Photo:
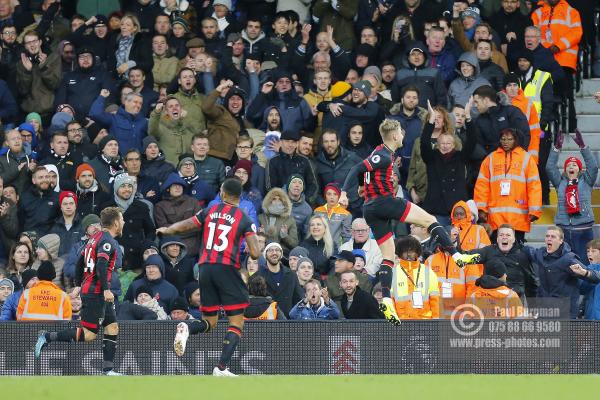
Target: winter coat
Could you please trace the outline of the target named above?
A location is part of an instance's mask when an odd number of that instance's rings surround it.
[[[147,160],[145,156],[146,155],[142,155],[142,170],[148,175],[155,177],[158,181],[160,186],[163,184],[171,173],[176,171],[174,165],[166,161],[163,153],[161,152],[157,158],[152,160]]]
[[[143,113],[131,114],[125,111],[124,107],[121,106],[115,114],[108,113],[104,111],[105,107],[105,98],[99,95],[92,105],[89,114],[90,118],[108,128],[110,134],[116,138],[119,144],[119,149],[123,154],[130,149],[135,148],[141,152],[143,150],[142,145],[142,140],[147,134],[148,126],[148,122]]]
[[[9,250],[17,238],[19,231],[18,208],[11,200],[0,195],[0,204],[5,203],[9,205],[8,211],[4,216],[0,216],[0,235],[1,241],[0,246],[4,246],[5,254],[8,254]]]
[[[566,202],[565,193],[568,183],[568,179],[564,173],[561,173],[557,164],[560,152],[553,148],[550,152],[546,166],[546,171],[548,178],[556,190],[557,196],[557,210],[554,219],[555,224],[566,227],[582,225],[589,225],[593,224],[595,219],[592,206],[592,191],[598,175],[598,165],[595,157],[588,146],[580,150],[584,160],[586,169],[580,172],[577,183],[579,196],[580,214],[568,215],[566,209]]]
[[[89,162],[90,166],[94,169],[95,173],[96,180],[101,190],[107,193],[112,193],[112,184],[116,175],[118,175],[124,171],[124,169],[121,163],[121,159],[115,163],[108,164],[104,157],[100,154]]]
[[[316,158],[317,170],[319,181],[320,193],[327,184],[336,182],[342,186],[347,175],[354,166],[362,161],[361,158],[341,147],[340,146],[338,155],[333,159],[326,155],[324,151],[320,151]],[[357,182],[348,190],[348,196],[350,204],[350,208],[355,209],[360,209],[363,200],[358,196],[357,188],[358,184]]]
[[[340,301],[340,307],[344,315],[345,319],[383,319],[383,315],[379,309],[379,305],[377,301],[369,292],[364,290],[359,285],[356,290],[353,296],[352,302],[348,308],[348,296],[344,293]]]
[[[218,159],[209,155],[203,160],[195,158],[195,170],[200,179],[213,189],[213,197],[218,192],[221,184],[225,178],[225,164],[219,159]]]
[[[426,118],[427,111],[421,107],[417,107],[411,116],[407,116],[403,111],[403,107],[401,103],[396,103],[391,109],[389,118],[399,121],[405,133],[402,147],[395,153],[401,157],[401,163],[400,170],[401,178],[400,182],[407,182],[408,175],[411,162],[412,153],[417,141],[421,136]]]
[[[600,288],[597,284],[593,284],[586,281],[581,283],[581,292],[585,297],[585,309],[584,318],[588,320],[600,320]],[[600,273],[600,264],[590,264],[587,268]],[[4,307],[3,309],[3,316],[4,314]],[[7,299],[7,303],[10,298]]]
[[[438,149],[434,149],[429,145],[434,128],[434,124],[428,122],[424,128],[421,144],[421,154],[427,168],[427,193],[422,207],[431,214],[449,216],[454,205],[460,200],[468,200],[466,178],[466,170],[465,166],[473,150],[476,140],[472,122],[467,123],[468,134],[466,142],[461,150],[455,149],[450,153],[446,155],[442,155]]]
[[[452,106],[458,104],[465,106],[475,90],[482,86],[490,85],[489,81],[481,75],[480,70],[479,63],[474,53],[470,52],[466,52],[461,55],[456,63],[456,70],[458,77],[453,80],[449,87],[448,93],[450,100]],[[461,72],[460,68],[461,62],[466,62],[475,68],[473,76],[469,77],[464,77]]]
[[[179,297],[179,293],[175,286],[174,286],[165,279],[166,271],[165,267],[159,255],[154,256],[150,256],[143,266],[148,265],[150,260],[153,264],[158,265],[161,271],[161,277],[156,280],[148,280],[144,272],[130,284],[124,299],[133,302],[135,301],[135,293],[138,288],[145,285],[153,289],[154,294],[158,297],[158,304],[164,309],[168,309],[168,307],[172,301]],[[154,264],[154,261],[156,256],[160,261]]]
[[[279,307],[288,318],[293,305],[303,298],[303,291],[301,286],[295,273],[285,266],[280,266],[282,273],[281,281],[279,285],[274,281],[272,274],[268,269],[261,269],[256,274],[263,277],[266,281],[268,294],[273,300],[277,302]]]
[[[487,80],[496,91],[500,91],[504,89],[504,78],[505,74],[503,70],[496,64],[495,64],[490,60],[486,61],[479,61],[480,75],[483,78]]]
[[[160,56],[153,54],[153,65],[152,72],[154,83],[153,90],[158,91],[160,85],[169,85],[176,76],[177,75],[178,65],[179,59],[176,57]]]
[[[31,185],[31,177],[29,169],[29,163],[31,160],[28,156],[24,156],[19,161],[15,156],[10,150],[5,154],[0,156],[0,176],[2,177],[4,186],[13,185],[19,194],[25,192],[23,191]],[[26,165],[20,169],[18,167],[21,162],[26,162]]]
[[[146,240],[154,240],[155,236],[155,225],[151,218],[150,211],[148,205],[141,200],[135,199],[123,214],[125,224],[122,235],[116,239],[124,249],[124,259],[123,266],[125,270],[139,268],[142,261],[142,253],[141,244]],[[116,207],[116,203],[113,199],[102,208],[111,206]]]
[[[583,280],[591,283],[600,283],[600,272],[592,271],[589,277],[581,277],[577,275],[570,269],[570,265],[577,264],[584,268],[585,267],[567,243],[563,243],[560,248],[554,252],[549,254],[546,248],[538,248],[536,249],[528,247],[524,248],[528,255],[530,260],[536,264],[540,283],[538,291],[538,297],[564,298],[569,300],[570,304],[570,318],[574,319],[578,316],[579,286],[579,280]]]
[[[101,206],[105,203],[110,201],[111,197],[108,193],[104,191],[96,184],[93,190],[80,191],[79,188],[76,192],[78,200],[77,210],[77,214],[80,219],[82,219],[89,214],[95,214],[99,216],[101,211]]]
[[[502,8],[490,18],[490,24],[501,40],[502,44],[508,43],[506,36],[508,32],[515,32],[516,39],[511,40],[518,43],[524,43],[524,34],[525,28],[531,25],[531,20],[525,15],[523,15],[519,9],[511,13],[506,13]]]
[[[312,216],[313,210],[308,204],[305,200],[304,194],[301,194],[300,198],[297,202],[290,198],[292,205],[292,215],[296,223],[298,234],[300,238],[304,237],[308,231],[308,225],[310,217]]]
[[[380,249],[378,245],[376,240],[369,238],[360,248],[365,252],[366,256],[365,269],[371,277],[375,278],[380,267],[383,257]],[[352,251],[355,247],[354,240],[352,239],[341,245],[339,251],[347,250],[348,251]]]
[[[108,56],[108,47],[110,36],[109,32],[104,38],[98,37],[95,33],[93,25],[92,27],[84,24],[67,36],[67,40],[71,42],[77,48],[85,47],[91,49],[92,53],[104,63]],[[107,14],[100,11],[88,12],[77,11],[83,15]],[[105,3],[109,3],[112,1],[104,2]],[[79,1],[78,7],[81,3]],[[110,7],[108,10],[112,10]]]
[[[343,48],[349,51],[353,49],[356,43],[356,39],[354,31],[354,20],[357,15],[359,0],[340,0],[337,4],[337,8],[334,8],[330,2],[323,0],[317,0],[313,5],[312,12],[314,17],[318,19],[320,26],[320,31],[325,31],[328,24],[334,28],[334,39],[337,44]]]
[[[59,213],[58,193],[51,190],[42,192],[35,186],[33,186],[22,193],[19,200],[19,220],[22,225],[21,231],[36,231],[40,237],[48,233]]]
[[[267,193],[263,201],[263,213],[258,216],[260,225],[266,234],[267,238],[267,242],[277,242],[283,246],[284,255],[288,255],[289,251],[298,245],[298,234],[295,220],[291,215],[292,207],[291,202],[283,190],[284,189],[274,188]],[[273,215],[269,213],[268,208],[276,194],[282,201],[285,209],[281,215]],[[281,231],[281,226],[287,225],[288,230],[286,235],[282,238]]]
[[[341,278],[341,274],[335,273],[328,276],[325,282],[325,286],[327,287],[330,298],[331,298],[337,302],[341,300],[345,297],[345,293],[340,285]],[[359,271],[355,271],[355,275],[361,289],[367,293],[371,292],[373,286],[368,276],[368,275],[360,273]]]
[[[65,256],[70,250],[85,234],[81,225],[80,218],[76,215],[71,227],[68,231],[65,224],[64,216],[61,215],[60,217],[56,219],[49,232],[57,234],[60,236],[60,245],[58,253],[58,256]]]
[[[485,264],[493,260],[498,260],[503,262],[507,270],[507,285],[521,297],[536,297],[538,289],[539,283],[536,269],[530,261],[527,253],[520,244],[515,243],[511,249],[506,253],[500,250],[497,244],[492,245],[470,251],[472,253],[476,253],[480,254],[480,263]]]
[[[137,67],[145,71],[146,76],[151,76],[152,67],[153,65],[152,50],[151,37],[144,33],[139,32],[135,34],[128,56],[128,60],[129,62],[133,61]],[[110,37],[108,49],[107,70],[112,73],[114,78],[119,78],[117,71],[116,71],[118,67],[116,57],[116,52],[118,48],[121,37],[120,32]],[[154,20],[153,18],[150,26],[154,26]]]
[[[182,91],[180,88],[173,96],[178,99],[183,109],[187,111],[186,119],[187,117],[186,123],[190,125],[191,129],[194,133],[202,133],[206,128],[206,118],[202,110],[202,104],[206,100],[204,95],[194,89],[189,93]],[[191,144],[191,139],[189,144]]]
[[[330,258],[336,251],[335,246],[333,252],[330,256],[325,253],[325,244],[323,240],[316,240],[310,235],[298,245],[307,249],[309,253],[309,257],[311,261],[313,261],[314,266],[315,274],[323,276],[328,274],[331,269],[331,265]]]
[[[314,306],[306,303],[302,300],[295,305],[291,310],[289,314],[291,320],[334,320],[339,319],[340,315],[339,309],[336,303],[332,300],[329,301],[329,304],[325,304],[323,299],[321,297],[320,303]]]
[[[164,155],[164,159],[172,165],[178,165],[180,155],[190,152],[190,146],[193,136],[199,132],[195,131],[196,123],[189,115],[183,116],[176,120],[173,120],[164,112],[158,114],[154,109],[150,114],[148,126],[148,134],[154,136],[159,143],[160,150]]]
[[[31,71],[27,71],[21,61],[17,61],[16,74],[17,89],[22,97],[20,106],[25,113],[36,112],[42,115],[52,115],[54,108],[54,93],[59,85],[61,77],[61,58],[57,51],[48,55],[47,58],[43,64],[34,64]]]
[[[201,108],[207,120],[208,137],[210,144],[210,149],[209,154],[215,157],[230,160],[235,152],[236,144],[240,129],[240,125],[232,114],[224,106],[217,104],[220,94],[217,90],[213,90],[204,100]]]
[[[309,106],[305,99],[299,96],[293,89],[286,92],[277,92],[274,88],[271,93],[267,94],[261,92],[249,103],[246,113],[247,118],[258,127],[263,118],[265,110],[270,107],[277,107],[281,115],[281,119],[285,125],[287,130],[294,132],[298,132],[302,130],[309,131],[314,131],[315,119]]]
[[[252,296],[252,294],[249,298],[249,305],[244,311],[244,319],[257,319],[260,317],[275,303],[276,318],[272,319],[281,320],[286,320],[286,317],[284,313],[281,309],[276,301],[273,301],[270,297]]]
[[[154,214],[156,227],[165,227],[193,216],[203,209],[196,199],[190,196],[184,194],[177,198],[173,198],[165,191],[163,194],[163,200],[157,203],[154,209]],[[190,254],[198,254],[200,242],[200,240],[197,232],[189,232],[181,236],[181,239]],[[169,186],[168,183],[174,179],[170,177],[162,186]]]
[[[197,252],[190,252],[181,238],[177,236],[166,236],[161,239],[160,244],[160,254],[165,264],[166,276],[166,280],[176,287],[179,293],[183,293],[184,288],[188,283],[197,281],[194,278],[194,258]],[[174,244],[179,245],[181,250],[180,253],[175,262],[171,261],[169,256],[167,254],[167,246]],[[194,239],[199,243],[195,245],[197,248],[200,241],[200,237]]]
[[[282,188],[288,185],[289,179],[292,174],[301,174],[305,183],[305,188],[304,192],[309,203],[313,203],[318,194],[319,188],[315,171],[308,158],[303,155],[296,153],[289,155],[280,150],[276,156],[268,160],[265,169],[266,180],[265,185],[265,189],[269,191],[274,188]],[[264,205],[263,201],[263,210],[265,210]]]
[[[114,82],[108,72],[100,65],[94,65],[91,69],[84,71],[78,67],[76,70],[65,73],[57,89],[54,101],[54,108],[62,104],[70,104],[75,110],[77,118],[81,120],[87,116],[93,103],[99,95],[102,89],[109,90],[112,94],[115,90]]]
[[[438,54],[434,55],[428,51],[428,64],[430,67],[438,69],[440,71],[445,84],[449,85],[452,80],[456,77],[455,64],[456,66],[456,57],[447,44],[442,49],[442,51]]]
[[[20,298],[23,292],[22,288],[21,290],[16,291],[9,296],[4,303],[1,308],[0,321],[15,321],[16,319],[17,309]]]
[[[0,80],[0,120],[4,124],[13,122],[18,115],[19,109],[15,99],[8,86],[3,80]]]
[[[475,44],[469,40],[465,34],[465,31],[461,19],[452,19],[452,29],[454,38],[460,45],[465,52],[470,52],[475,50]],[[506,74],[508,71],[508,67],[506,59],[503,53],[496,49],[496,45],[492,42],[492,50],[491,61],[500,66]]]
[[[409,63],[407,54],[401,65],[396,66],[397,70],[395,79],[392,88],[392,101],[399,102],[402,90],[405,86],[412,85],[417,87],[419,91],[419,107],[427,108],[428,99],[432,106],[438,105],[445,106],[447,103],[447,93],[443,78],[439,70],[435,68],[429,67],[429,61],[425,55],[424,64],[418,67]],[[409,52],[413,48],[421,48],[426,56],[426,48],[421,42],[410,46]]]
[[[376,101],[368,101],[364,104],[359,106],[341,101],[335,101],[342,106],[342,115],[335,117],[328,108],[329,102],[322,102],[317,105],[317,110],[324,113],[323,120],[323,129],[331,129],[336,131],[343,145],[348,139],[349,129],[353,123],[358,122],[363,125],[364,139],[370,146],[374,147],[381,144],[381,137],[378,132],[378,127],[385,117],[385,113],[382,107]]]
[[[483,147],[487,154],[491,153],[497,149],[499,145],[500,133],[503,129],[510,128],[517,129],[521,134],[519,145],[525,149],[529,148],[530,137],[529,124],[524,114],[518,108],[511,105],[506,105],[499,104],[490,107],[485,113],[479,115],[474,121],[477,127],[479,134],[479,142]]]

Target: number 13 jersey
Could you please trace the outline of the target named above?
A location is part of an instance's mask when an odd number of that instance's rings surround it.
[[[193,221],[202,229],[202,243],[199,260],[199,264],[221,264],[230,265],[238,269],[240,268],[240,250],[242,241],[246,238],[256,233],[256,227],[243,210],[235,206],[221,202],[199,212],[193,217]]]

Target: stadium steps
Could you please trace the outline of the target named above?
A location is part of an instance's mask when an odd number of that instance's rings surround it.
[[[600,90],[600,79],[587,79],[582,81],[582,87],[580,92],[576,94],[576,106],[578,122],[578,126],[583,135],[585,142],[591,149],[600,166],[600,106],[593,97],[594,93]],[[550,195],[550,205],[543,206],[542,214],[541,218],[532,225],[531,232],[525,235],[529,245],[536,247],[544,245],[544,238],[547,227],[553,225],[554,217],[556,210],[557,198],[555,189],[551,186]],[[561,169],[565,159],[571,156],[581,157],[578,147],[571,138],[566,138],[563,146],[563,150],[560,155],[558,165]],[[592,195],[592,205],[595,221],[600,223],[600,184],[597,179]],[[600,236],[600,224],[596,223],[594,226],[594,232],[595,236]]]

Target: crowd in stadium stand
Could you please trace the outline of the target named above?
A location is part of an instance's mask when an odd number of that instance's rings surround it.
[[[579,46],[591,25],[591,1],[541,0],[128,0],[116,1],[0,0],[0,287],[1,321],[26,320],[33,314],[55,320],[78,320],[81,298],[72,295],[78,258],[87,240],[101,229],[99,214],[104,207],[117,206],[124,210],[125,228],[119,240],[118,272],[110,278],[120,320],[181,320],[201,317],[197,259],[201,244],[199,234],[158,238],[156,229],[190,217],[219,199],[219,188],[225,177],[238,176],[244,188],[240,206],[255,223],[263,254],[258,260],[243,254],[242,274],[252,296],[244,315],[250,319],[383,319],[378,307],[382,295],[377,273],[383,257],[362,214],[362,201],[357,185],[348,192],[349,206],[339,205],[341,188],[350,170],[382,142],[378,127],[387,118],[400,121],[405,134],[402,148],[396,152],[396,195],[421,206],[447,227],[459,251],[481,253],[483,263],[461,268],[431,240],[425,228],[393,222],[398,244],[393,293],[397,312],[402,319],[449,318],[458,304],[481,304],[488,317],[529,317],[518,310],[538,298],[564,299],[569,318],[600,319],[600,239],[594,239],[592,193],[598,173],[597,161],[577,129],[574,104],[574,84]],[[555,189],[557,196],[555,225],[547,229],[543,248],[528,247],[525,238]],[[568,130],[582,154],[557,164],[566,135],[553,128],[560,102],[567,104]],[[420,302],[409,294],[420,290]]]

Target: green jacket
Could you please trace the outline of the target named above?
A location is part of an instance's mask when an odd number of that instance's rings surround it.
[[[333,9],[330,0],[317,0],[313,7],[313,14],[319,19],[320,27],[320,31],[325,31],[328,24],[334,28],[334,41],[345,50],[349,51],[353,49],[356,43],[356,39],[354,31],[354,19],[358,11],[358,0],[338,0],[337,6],[337,10]]]
[[[186,153],[191,153],[190,147],[192,138],[195,134],[200,132],[198,129],[197,123],[189,114],[176,120],[172,120],[165,112],[157,113],[154,109],[150,115],[148,129],[149,135],[154,136],[159,143],[159,146],[165,156],[166,161],[174,165],[178,165],[180,155]]]
[[[190,125],[193,129],[194,133],[202,133],[206,128],[206,119],[202,109],[202,105],[206,97],[195,89],[190,95],[180,90],[173,95],[173,96],[178,99],[183,109],[187,111],[187,117],[194,123]]]
[[[20,60],[17,62],[16,75],[17,89],[22,98],[21,107],[25,113],[36,112],[42,115],[52,115],[54,110],[54,93],[58,86],[61,80],[61,59],[57,52],[48,55],[47,58],[43,64],[34,64],[31,71],[27,71]]]

